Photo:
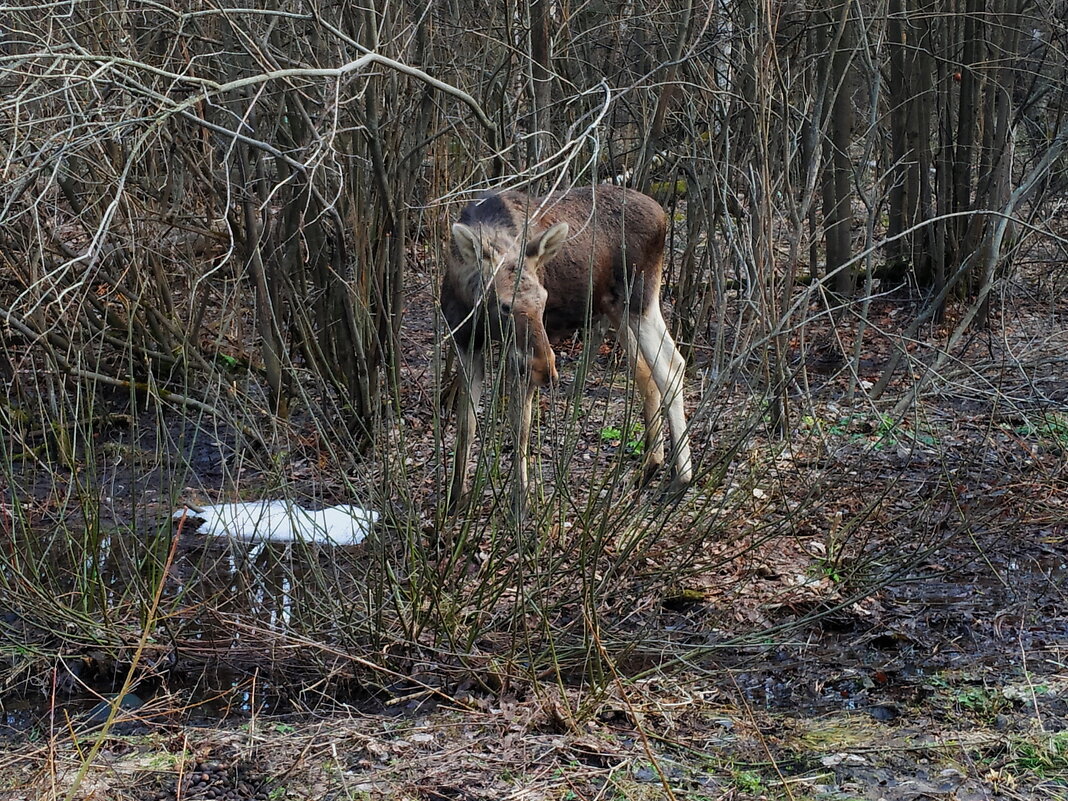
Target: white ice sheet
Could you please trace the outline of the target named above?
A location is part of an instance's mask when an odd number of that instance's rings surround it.
[[[200,507],[200,511],[182,508],[174,512],[173,517],[178,520],[183,515],[204,520],[196,532],[210,536],[227,537],[248,542],[304,542],[340,546],[355,545],[364,541],[372,526],[381,516],[376,512],[350,505],[339,505],[312,511],[288,501],[278,500],[220,504]]]

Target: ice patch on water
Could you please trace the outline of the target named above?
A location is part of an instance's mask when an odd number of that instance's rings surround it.
[[[179,509],[172,515],[176,520],[184,516],[203,520],[195,532],[210,536],[227,537],[246,542],[301,542],[340,546],[356,545],[363,542],[380,515],[376,512],[350,505],[338,505],[318,510],[309,510],[288,500],[231,503]]]

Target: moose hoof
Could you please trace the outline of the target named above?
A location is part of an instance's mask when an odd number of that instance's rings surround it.
[[[691,485],[691,481],[683,481],[676,476],[668,485],[662,493],[659,500],[663,503],[676,504],[683,500]]]
[[[662,462],[649,462],[644,464],[642,469],[634,481],[635,489],[641,490],[647,488],[652,482],[655,477],[660,471],[663,465]]]
[[[455,516],[470,509],[472,502],[472,496],[470,491],[466,489],[460,492],[452,491],[448,495],[445,507],[448,516]]]

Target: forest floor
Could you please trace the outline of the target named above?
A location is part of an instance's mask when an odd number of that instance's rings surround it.
[[[741,515],[722,524],[726,540],[743,536],[750,519],[781,516],[795,534],[746,548],[744,562],[687,574],[683,593],[633,601],[659,632],[709,638],[733,622],[766,633],[761,641],[686,657],[683,664],[641,664],[592,686],[563,677],[488,692],[468,684],[428,680],[383,692],[294,696],[254,673],[231,682],[191,678],[161,685],[151,698],[132,698],[103,734],[94,699],[57,693],[54,675],[37,677],[35,694],[5,695],[0,720],[0,799],[62,798],[76,782],[74,797],[101,799],[419,799],[865,799],[889,801],[1068,798],[1068,380],[1062,372],[1068,310],[1062,300],[1050,305],[1012,304],[1012,318],[994,323],[1003,334],[972,345],[989,353],[923,399],[923,428],[914,422],[910,437],[884,430],[882,417],[841,416],[827,386],[814,389],[830,447],[782,449],[757,433],[737,459],[770,464]],[[434,342],[430,279],[410,296],[403,401],[414,483],[435,487],[430,355]],[[836,526],[855,517],[863,523],[862,547],[892,562],[896,538],[917,534],[907,545],[915,558],[889,579],[853,595],[840,575],[846,564],[827,551]],[[593,415],[578,449],[591,472],[616,459],[622,443],[602,435],[609,416]],[[750,402],[740,390],[714,414],[694,415],[694,442],[724,439],[734,404]],[[992,408],[1015,391],[1022,375],[1054,409],[1025,416]],[[873,307],[873,321],[889,328],[902,305],[891,300]],[[815,497],[820,502],[781,512],[780,500]],[[866,378],[875,379],[888,354],[872,353]],[[683,505],[672,531],[683,532],[694,510]],[[423,512],[429,525],[436,500],[428,495]],[[1008,355],[1023,353],[1033,361],[1024,369]],[[609,363],[616,355],[602,348],[597,361]],[[860,515],[876,495],[879,508]],[[723,480],[741,480],[736,467]],[[808,414],[798,427],[816,426]]]
[[[377,703],[320,705],[315,711],[254,712],[248,691],[195,708],[182,707],[180,690],[128,715],[109,730],[77,797],[108,799],[499,799],[809,799],[1068,799],[1068,558],[1062,541],[1018,552],[1005,562],[990,563],[949,549],[930,564],[927,577],[880,592],[865,603],[867,622],[839,632],[827,625],[796,633],[793,640],[699,666],[699,675],[657,675],[612,686],[598,696],[584,698],[581,689],[548,684],[499,698],[470,692],[437,692]],[[7,799],[61,798],[95,739],[92,729],[67,728],[60,708],[50,722],[4,732],[0,771],[0,797]],[[597,713],[580,720],[568,712],[590,703]]]
[[[1068,799],[1068,558],[1061,535],[1002,558],[987,548],[982,557],[949,548],[928,563],[924,576],[877,593],[863,604],[863,621],[851,615],[797,632],[789,641],[703,663],[691,675],[667,674],[618,683],[597,694],[552,683],[497,697],[467,691],[418,693],[386,702],[320,703],[314,710],[258,711],[254,685],[189,708],[190,687],[179,687],[120,717],[108,732],[77,797],[108,799],[494,799],[789,798],[868,799]],[[57,708],[38,707],[32,725],[1,729],[0,799],[60,798],[95,741],[93,726],[68,725],[65,702]],[[596,713],[579,720],[571,711],[585,706]]]

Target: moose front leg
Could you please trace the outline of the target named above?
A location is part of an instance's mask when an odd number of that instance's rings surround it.
[[[519,385],[515,387],[513,399],[511,406],[513,433],[515,446],[513,461],[515,477],[514,487],[517,509],[525,509],[525,501],[530,489],[528,470],[529,447],[533,400],[537,389],[528,381],[520,380]]]
[[[450,511],[455,511],[460,504],[467,502],[470,489],[468,473],[473,435],[477,424],[477,410],[481,398],[484,372],[483,355],[481,351],[471,352],[464,348],[458,348],[459,364],[458,368],[459,396],[457,411],[457,432],[451,489],[448,503]]]

